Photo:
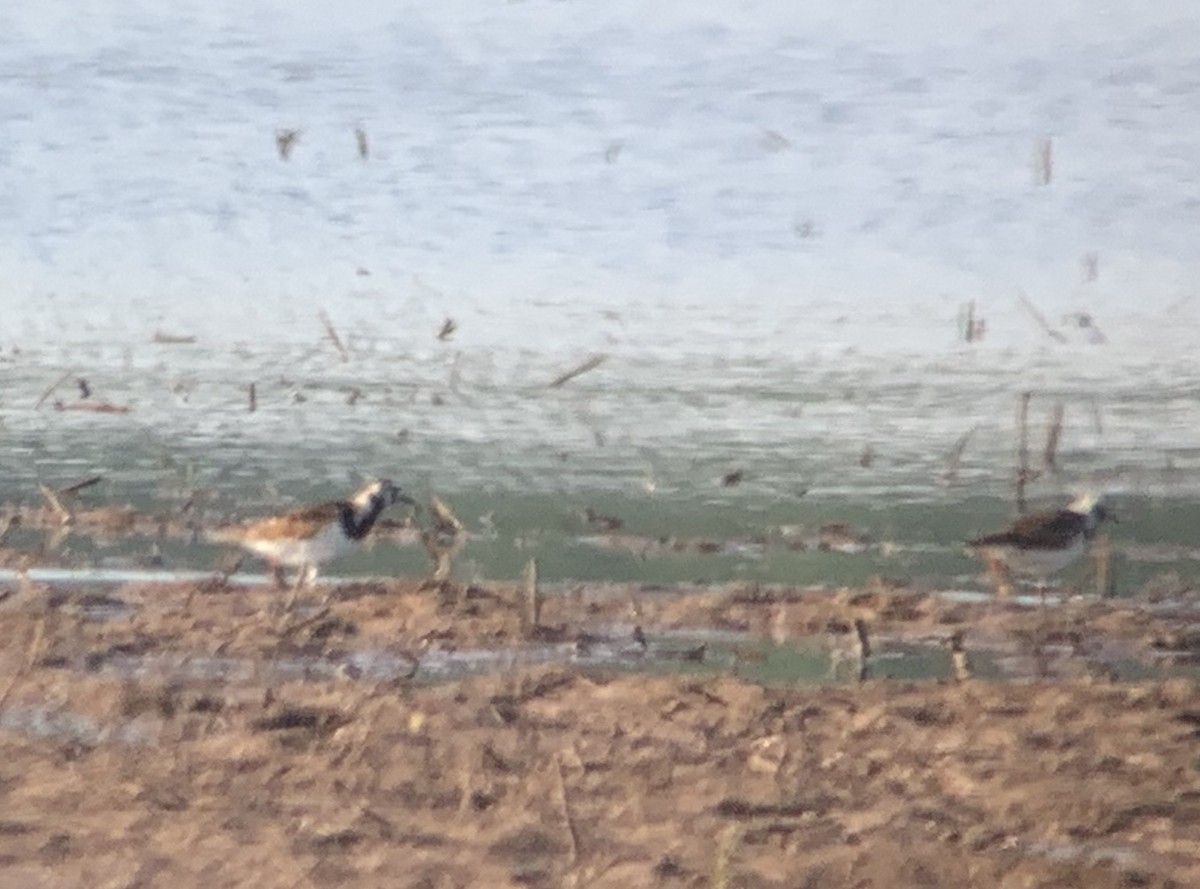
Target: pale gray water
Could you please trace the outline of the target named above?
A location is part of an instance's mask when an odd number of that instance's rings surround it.
[[[35,503],[37,480],[59,485],[101,472],[100,500],[169,510],[202,488],[208,515],[249,514],[344,492],[364,472],[444,494],[478,535],[460,571],[512,577],[533,552],[551,577],[850,581],[881,572],[937,585],[973,585],[976,573],[958,542],[1009,518],[1017,395],[1031,390],[1035,459],[1054,403],[1066,408],[1058,474],[1032,486],[1039,503],[1059,503],[1080,486],[1109,487],[1124,501],[1117,543],[1169,547],[1123,564],[1122,591],[1170,573],[1192,578],[1200,502],[1200,375],[1194,357],[1200,98],[1196,21],[1185,4],[1109,4],[1102,16],[1082,7],[966,2],[901,13],[871,0],[792,12],[767,4],[714,4],[448,3],[432,11],[351,3],[335,21],[313,4],[181,4],[169,15],[100,4],[67,18],[31,7],[0,12],[0,499]],[[586,505],[620,516],[636,535],[706,534],[748,541],[717,556],[640,558],[579,543]],[[845,519],[890,546],[855,557],[760,545],[760,540]],[[64,555],[87,564],[152,557],[148,540],[111,552],[71,538]],[[420,572],[421,555],[380,547],[346,569]],[[76,398],[75,376],[128,414],[57,412]],[[169,567],[209,569],[217,552],[163,542]],[[971,300],[989,328],[982,343],[961,342],[961,313]],[[557,390],[547,383],[595,353],[608,360]],[[290,161],[276,156],[275,131],[303,129]],[[1054,174],[1039,186],[1034,153],[1050,139]],[[344,362],[317,319],[325,309],[349,352]],[[1064,343],[1053,340],[1017,298],[1023,289]],[[955,477],[946,478],[946,454],[970,431]],[[158,331],[197,338],[192,345],[153,344]],[[66,371],[72,376],[38,411],[33,404]],[[448,342],[434,338],[446,316],[459,325]],[[357,156],[355,126],[369,136],[369,158]],[[740,468],[747,480],[722,488],[719,478]],[[256,384],[257,412],[246,412],[248,384]]]

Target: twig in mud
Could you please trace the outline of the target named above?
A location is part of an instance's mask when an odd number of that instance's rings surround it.
[[[741,841],[742,833],[741,826],[733,822],[722,833],[719,837],[710,885],[710,889],[728,889],[731,879],[730,871],[733,855]]]
[[[447,341],[457,329],[457,324],[452,318],[447,317],[444,321],[437,335],[437,339],[441,341]]]
[[[966,447],[978,427],[974,426],[959,437],[959,438],[946,456],[943,473],[943,479],[949,483],[957,479],[962,457]]]
[[[327,607],[322,607],[317,612],[310,616],[294,623],[289,623],[284,626],[280,634],[282,638],[289,638],[304,629],[318,624],[330,615],[331,609]]]
[[[251,382],[248,387],[248,412],[255,412],[257,408],[256,387],[256,383]]]
[[[104,481],[102,475],[93,476],[60,489],[58,493],[64,495],[72,496],[87,488],[91,487]]]
[[[579,859],[579,838],[572,814],[566,789],[561,757],[557,754],[554,758],[559,801],[569,841],[569,865],[573,867]]]
[[[61,525],[68,525],[72,520],[72,516],[70,512],[63,504],[55,491],[43,484],[39,483],[39,488],[40,492],[51,508],[54,513],[59,516]]]
[[[574,378],[594,369],[599,366],[607,359],[607,355],[603,354],[596,354],[556,378],[549,384],[549,388],[558,388]]]
[[[4,527],[0,531],[0,546],[2,546],[9,535],[14,529],[20,527],[21,523],[20,515],[15,513],[8,517]]]
[[[1043,452],[1043,464],[1044,470],[1052,474],[1057,473],[1059,468],[1057,462],[1057,452],[1060,441],[1064,416],[1064,405],[1060,402],[1055,405],[1047,432],[1046,442]]]
[[[44,402],[52,395],[57,388],[74,374],[74,370],[68,370],[49,387],[45,390],[37,401],[34,406],[35,410],[39,409]]]
[[[21,668],[16,671],[11,679],[0,695],[0,709],[5,705],[19,681],[29,673],[35,663],[44,633],[44,618],[40,618],[35,624],[26,653],[26,658]]]
[[[327,336],[339,353],[343,361],[349,361],[349,354],[326,312],[323,310],[318,313],[318,316],[325,329]]]
[[[1062,343],[1066,343],[1067,339],[1065,335],[1051,326],[1045,317],[1032,303],[1023,291],[1018,291],[1018,298],[1022,304],[1048,335],[1057,342]]]

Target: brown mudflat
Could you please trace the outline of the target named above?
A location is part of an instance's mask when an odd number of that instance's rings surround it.
[[[737,589],[667,591],[588,587],[545,598],[538,627],[531,627],[515,588],[424,588],[402,583],[348,585],[281,615],[277,593],[214,584],[122,587],[99,606],[123,602],[128,609],[95,620],[95,600],[57,590],[25,589],[0,605],[0,885],[19,887],[571,886],[622,887],[1107,887],[1200,885],[1200,687],[1186,678],[1116,683],[1088,664],[1087,651],[1118,643],[1133,654],[1189,645],[1186,617],[1153,613],[1144,602],[1089,602],[1047,613],[1006,603],[959,604],[890,589],[827,591]],[[1081,667],[1018,681],[869,680],[860,685],[762,686],[722,671],[688,675],[645,675],[564,664],[512,670],[436,684],[345,675],[287,679],[250,669],[234,677],[162,676],[150,666],[120,672],[104,667],[114,659],[157,655],[335,662],[357,649],[408,652],[418,661],[433,649],[460,646],[519,647],[529,637],[570,642],[601,627],[636,623],[648,633],[682,627],[733,629],[752,637],[784,639],[863,619],[877,639],[946,635],[1022,639],[1038,634],[1080,654]]]

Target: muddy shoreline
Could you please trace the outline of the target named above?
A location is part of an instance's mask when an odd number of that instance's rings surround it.
[[[1200,685],[1183,675],[1117,682],[1099,654],[1116,646],[1151,663],[1191,657],[1189,628],[1200,601],[1078,600],[1048,610],[1003,602],[958,602],[884,586],[836,590],[741,586],[657,589],[617,585],[578,586],[544,596],[537,624],[530,626],[518,586],[372,582],[320,587],[285,612],[277,591],[212,581],[206,584],[131,584],[104,591],[27,586],[0,604],[1,883],[16,886],[652,886],[1188,886],[1200,880],[1200,762],[1195,755]],[[856,619],[869,629],[871,662],[902,641],[942,646],[957,632],[974,658],[990,645],[1050,653],[1008,678],[824,680],[814,685],[747,680],[736,649],[818,638],[831,651],[845,647]],[[688,630],[740,641],[722,661],[706,664],[703,649],[685,671],[649,673],[587,664],[588,646],[687,654],[663,641]],[[466,649],[518,652],[537,644],[562,654],[554,663],[502,661],[453,681],[432,681],[403,667]],[[354,655],[367,650],[395,658],[391,674],[363,668]],[[303,665],[289,674],[270,667],[284,662]],[[209,669],[216,662],[241,665],[233,672]]]

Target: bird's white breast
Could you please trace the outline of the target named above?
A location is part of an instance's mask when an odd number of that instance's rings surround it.
[[[346,537],[339,524],[335,522],[326,526],[309,538],[302,539],[288,538],[247,540],[243,543],[246,548],[271,561],[291,567],[321,564],[346,554],[355,548],[355,542]]]

